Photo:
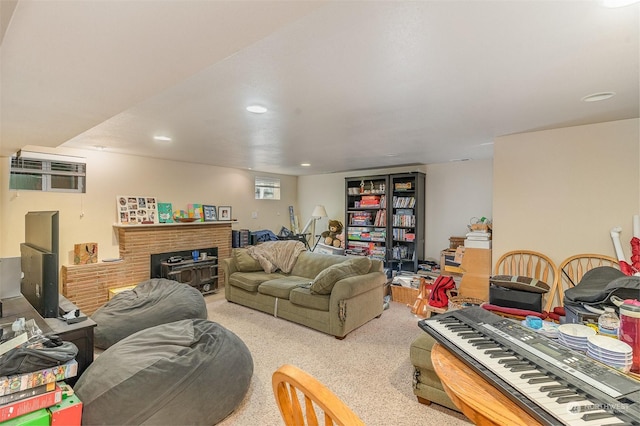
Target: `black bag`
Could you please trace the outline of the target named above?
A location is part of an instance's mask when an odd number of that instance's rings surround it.
[[[38,348],[19,347],[12,349],[0,357],[0,376],[4,376],[28,373],[56,366],[61,365],[75,358],[79,350],[74,343],[64,341],[59,346]]]
[[[609,266],[602,266],[592,269],[585,273],[580,281],[575,287],[568,289],[564,292],[564,306],[581,306],[585,305],[597,307],[604,305],[614,305],[610,298],[615,295],[621,299],[637,299],[640,294],[640,276],[626,276],[619,270]]]

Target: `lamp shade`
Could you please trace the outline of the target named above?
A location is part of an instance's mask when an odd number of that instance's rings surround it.
[[[326,217],[328,216],[326,210],[324,206],[320,205],[316,205],[313,211],[311,216],[315,218],[319,218]]]

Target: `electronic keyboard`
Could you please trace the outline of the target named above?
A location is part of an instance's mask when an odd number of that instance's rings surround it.
[[[501,317],[480,307],[470,307],[437,315],[417,322],[420,327],[479,374],[492,383],[515,403],[543,424],[586,425],[640,425],[640,382],[601,363],[521,325],[513,320]]]

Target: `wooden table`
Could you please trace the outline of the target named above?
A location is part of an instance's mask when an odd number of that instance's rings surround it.
[[[521,426],[541,425],[542,424],[504,395],[499,390],[441,345],[437,343],[432,348],[431,357],[435,372],[441,380],[444,390],[454,403],[474,424],[482,426],[488,425]]]

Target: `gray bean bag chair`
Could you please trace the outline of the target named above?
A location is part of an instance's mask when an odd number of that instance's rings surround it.
[[[140,283],[132,290],[119,293],[90,316],[97,324],[94,330],[94,347],[105,349],[126,337],[141,330],[158,325],[184,319],[207,319],[207,312],[206,305],[203,295],[196,289],[186,284],[161,278],[155,278]]]
[[[215,322],[199,319],[193,319],[164,324],[138,332],[118,342],[98,356],[79,378],[73,389],[83,403],[82,425],[214,425],[229,415],[242,401],[249,387],[253,371],[253,362],[250,352],[242,340],[233,333]]]

